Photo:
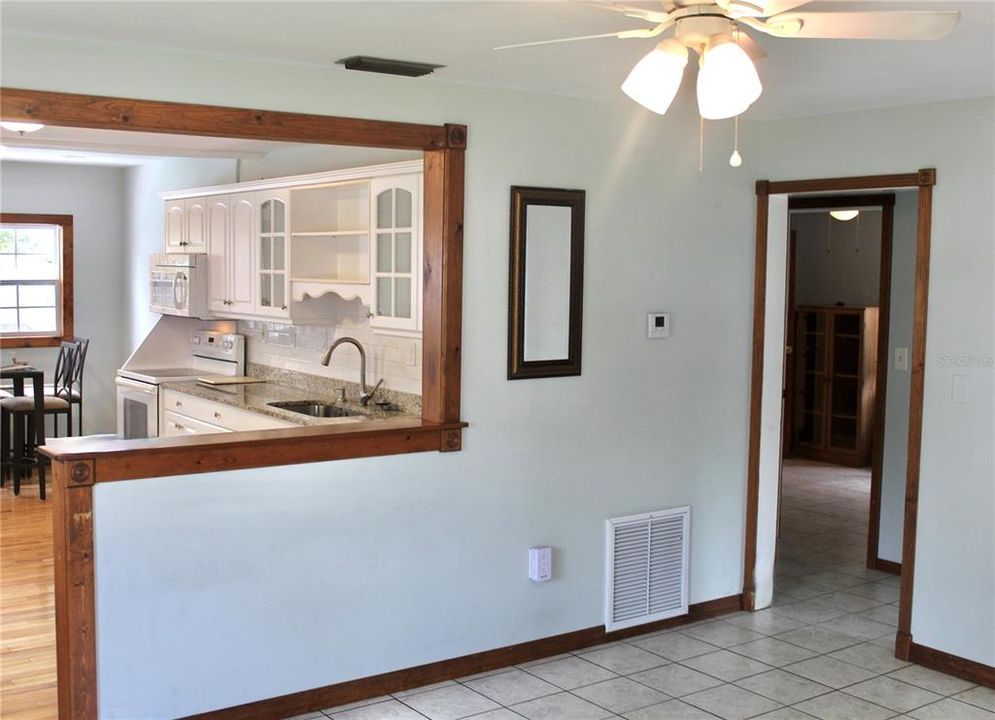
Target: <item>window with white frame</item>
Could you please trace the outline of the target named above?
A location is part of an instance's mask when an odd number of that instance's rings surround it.
[[[4,213],[0,222],[0,334],[6,347],[55,345],[65,337],[72,338],[72,310],[71,267],[72,217]]]

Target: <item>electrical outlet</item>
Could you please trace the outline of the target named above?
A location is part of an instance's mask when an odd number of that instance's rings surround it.
[[[545,582],[550,580],[552,576],[552,568],[551,547],[545,546],[537,546],[529,549],[529,579],[534,582]]]

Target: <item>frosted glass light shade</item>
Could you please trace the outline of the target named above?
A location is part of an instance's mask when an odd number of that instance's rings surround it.
[[[697,96],[700,115],[706,119],[713,120],[729,118],[743,113],[761,94],[762,88],[755,66],[743,49],[739,47],[731,35],[718,35],[711,38],[703,53],[697,81]]]
[[[679,88],[688,58],[688,52],[685,46],[673,39],[666,39],[657,45],[655,49],[641,59],[632,69],[621,87],[622,91],[637,103],[658,114],[664,114],[672,102]]]
[[[0,122],[0,127],[13,132],[28,133],[37,131],[45,127],[44,124],[23,122],[5,121]]]
[[[830,215],[836,220],[846,222],[852,220],[858,216],[860,210],[852,209],[847,210],[836,210],[830,211]]]

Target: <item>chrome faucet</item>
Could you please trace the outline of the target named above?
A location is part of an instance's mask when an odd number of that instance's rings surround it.
[[[359,341],[351,337],[342,337],[331,344],[325,352],[320,362],[323,366],[328,366],[333,352],[338,346],[346,343],[354,345],[360,353],[360,381],[361,393],[359,397],[359,401],[363,406],[367,405],[369,401],[384,382],[383,377],[379,380],[372,390],[368,390],[366,382],[366,355],[365,350]]]

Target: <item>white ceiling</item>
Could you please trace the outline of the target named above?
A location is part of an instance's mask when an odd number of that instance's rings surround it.
[[[321,65],[348,73],[333,61],[357,54],[445,64],[432,76],[411,82],[456,82],[625,101],[618,88],[630,68],[657,41],[608,39],[495,52],[498,45],[642,27],[646,24],[584,3],[567,1],[526,2],[295,2],[44,2],[5,0],[0,6],[3,33],[19,32]],[[949,2],[812,2],[805,10],[858,9],[958,9],[963,17],[950,36],[935,42],[788,40],[752,33],[770,55],[758,65],[765,92],[747,115],[760,120],[995,95],[995,2],[984,0]]]

